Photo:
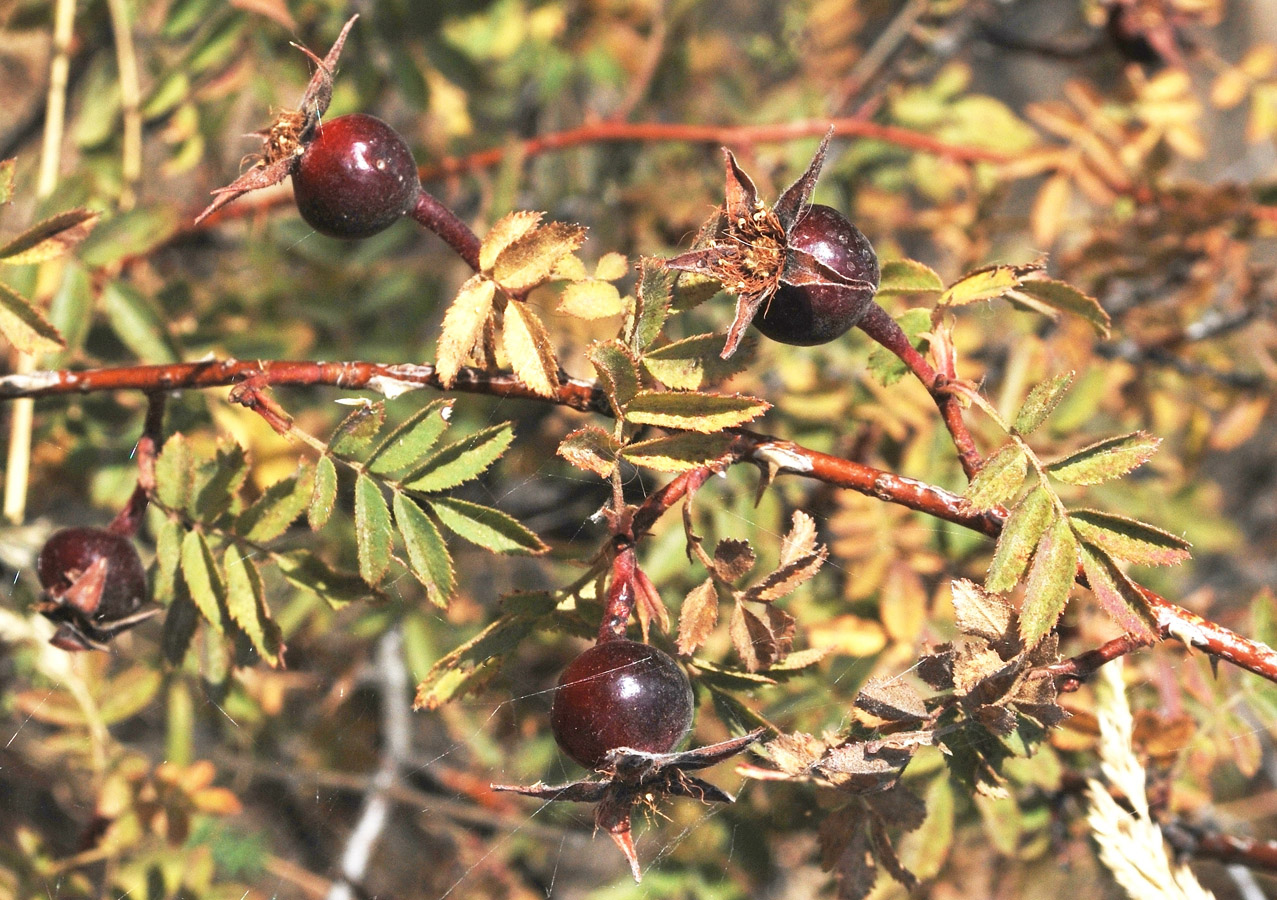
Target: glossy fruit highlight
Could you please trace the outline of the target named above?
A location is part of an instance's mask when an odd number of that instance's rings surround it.
[[[694,700],[687,676],[672,657],[655,647],[628,640],[613,640],[598,644],[582,653],[562,673],[554,699],[551,715],[552,730],[560,747],[576,761],[589,768],[599,767],[608,751],[621,747],[654,753],[666,753],[675,748],[691,727]]]
[[[319,232],[335,237],[352,239],[371,236],[390,226],[412,210],[420,191],[415,161],[406,143],[392,127],[376,117],[363,114],[351,114],[320,123],[313,139],[306,147],[292,175],[296,205],[304,220]]]
[[[753,319],[753,325],[767,337],[786,344],[807,346],[829,342],[845,333],[857,323],[868,309],[879,281],[879,268],[876,254],[867,238],[840,213],[828,206],[812,205],[802,215],[789,235],[789,247],[808,253],[843,277],[864,281],[873,286],[860,288],[831,285],[797,286],[783,283]]]

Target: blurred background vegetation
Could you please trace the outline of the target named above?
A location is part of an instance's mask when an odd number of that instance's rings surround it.
[[[287,185],[243,199],[200,229],[191,220],[258,146],[250,134],[301,97],[311,66],[290,40],[322,53],[353,11],[361,14],[344,51],[329,116],[363,110],[391,122],[411,144],[431,190],[482,232],[512,208],[589,226],[581,257],[671,255],[722,202],[722,163],[714,140],[593,140],[529,155],[526,138],[609,122],[733,126],[811,123],[803,138],[732,143],[768,199],[804,169],[828,120],[859,118],[931,140],[837,138],[815,199],[846,212],[886,258],[918,258],[950,281],[979,264],[1035,261],[1099,299],[1113,319],[1112,335],[995,302],[958,311],[958,368],[1007,414],[1038,381],[1073,368],[1079,382],[1034,445],[1046,457],[1121,431],[1145,429],[1164,440],[1160,455],[1132,478],[1090,491],[1085,503],[1153,522],[1194,542],[1194,561],[1137,577],[1176,602],[1272,643],[1277,487],[1272,399],[1277,208],[1277,6],[1270,0],[796,0],[785,4],[692,0],[385,0],[90,0],[73,4],[64,133],[43,150],[58,3],[0,3],[0,159],[16,158],[16,197],[0,211],[0,237],[74,205],[103,211],[97,229],[71,257],[0,272],[8,285],[36,301],[69,342],[39,368],[78,368],[207,358],[431,362],[442,312],[469,270],[441,242],[406,222],[358,244],[315,235],[292,210]],[[389,722],[436,660],[498,616],[503,594],[566,586],[601,546],[607,487],[552,455],[584,415],[545,404],[459,395],[452,428],[468,432],[513,419],[516,443],[469,495],[514,515],[554,548],[547,558],[503,558],[453,544],[459,589],[444,613],[407,577],[370,600],[315,592],[271,573],[267,598],[288,646],[287,668],[240,666],[211,638],[168,663],[156,622],[120,638],[110,654],[67,655],[44,645],[32,559],[54,528],[107,521],[131,493],[145,398],[121,392],[38,402],[25,510],[0,536],[0,897],[338,898],[343,855],[387,753]],[[450,704],[410,715],[406,753],[395,761],[388,816],[353,896],[795,898],[838,894],[818,850],[826,797],[810,786],[749,784],[731,808],[672,802],[638,826],[648,874],[639,886],[583,809],[544,807],[487,791],[487,783],[575,777],[548,734],[548,689],[584,643],[561,618],[550,617]],[[755,503],[755,473],[735,470],[703,489],[696,527],[709,539],[748,538],[770,564],[795,508],[814,515],[831,564],[785,603],[798,620],[797,647],[828,650],[819,668],[775,684],[732,671],[698,678],[697,744],[721,739],[754,717],[813,734],[844,728],[864,678],[907,671],[925,645],[953,637],[950,579],[983,577],[992,543],[941,521],[813,482],[782,478]],[[1079,786],[1096,768],[1091,693],[1067,698],[1073,717],[1013,773],[1007,798],[972,797],[946,780],[938,754],[920,756],[906,776],[928,800],[928,821],[898,846],[929,896],[1120,896],[1089,846]],[[1138,741],[1164,821],[1277,837],[1277,688],[1174,646],[1139,653],[1130,662]],[[958,491],[964,482],[928,396],[913,383],[882,384],[871,372],[869,341],[858,333],[819,348],[759,344],[755,364],[731,384],[776,404],[761,426],[770,433]],[[251,460],[245,499],[293,473],[306,452],[215,391],[186,393],[169,402],[167,427],[206,451],[238,442]],[[666,516],[640,560],[672,609],[705,575],[686,559],[678,516]],[[281,542],[346,570],[355,568],[349,484],[343,481],[335,524],[318,537],[299,524]],[[590,376],[581,352],[615,325],[556,316],[549,297],[539,307],[569,373]],[[330,388],[279,391],[301,429],[324,436],[347,411]],[[1277,896],[1277,882],[1200,859],[1194,867],[1219,896]],[[1093,602],[1073,603],[1063,625],[1066,653],[1093,648],[1115,633]],[[726,328],[732,302],[723,296],[669,323],[672,338]],[[725,623],[701,654],[733,668]],[[396,422],[433,397],[412,392],[386,406]],[[664,479],[635,471],[626,490],[637,500]],[[971,415],[986,451],[1001,440],[994,427]],[[42,192],[38,170],[52,156],[57,182]],[[710,776],[734,792],[741,782],[726,766]],[[473,153],[502,150],[494,165],[468,166]],[[884,297],[896,316],[922,301]],[[903,893],[883,876],[874,896]]]

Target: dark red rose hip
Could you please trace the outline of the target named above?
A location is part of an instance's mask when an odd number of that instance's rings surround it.
[[[676,661],[658,648],[628,640],[613,640],[596,645],[578,656],[563,672],[555,695],[551,716],[552,729],[559,746],[576,761],[589,768],[597,768],[608,752],[621,746],[652,753],[667,753],[675,747],[691,728],[694,699],[688,679]]]
[[[148,599],[146,574],[136,550],[128,538],[104,529],[86,527],[64,529],[51,535],[37,558],[37,575],[45,594],[38,611],[60,626],[52,641],[55,645],[68,650],[101,649],[116,634],[155,614],[156,610],[142,610]]]
[[[869,283],[874,287],[852,287],[832,285],[797,286],[783,283],[753,319],[753,325],[766,336],[776,341],[793,345],[815,345],[832,341],[857,324],[869,307],[879,281],[879,268],[876,255],[868,239],[849,221],[837,211],[825,205],[811,205],[802,215],[789,236],[789,246],[808,253],[840,275]]]
[[[315,137],[306,147],[292,176],[296,204],[304,220],[318,231],[339,238],[364,238],[384,230],[412,210],[420,190],[415,161],[410,150],[400,135],[382,120],[363,114],[350,114],[317,125]]]

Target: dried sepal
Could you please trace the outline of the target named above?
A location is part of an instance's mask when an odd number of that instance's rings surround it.
[[[326,56],[321,60],[307,48],[294,44],[317,65],[297,108],[282,111],[268,127],[255,133],[262,139],[262,148],[252,166],[229,185],[212,191],[215,200],[195,218],[195,225],[244,194],[275,185],[293,173],[305,148],[314,137],[319,121],[331,103],[333,81],[338,61],[349,31],[359,17],[356,13],[346,23]]]

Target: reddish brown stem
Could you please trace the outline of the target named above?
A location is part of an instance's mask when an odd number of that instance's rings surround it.
[[[419,169],[423,182],[470,173],[499,165],[513,153],[525,158],[578,145],[611,142],[679,142],[734,146],[783,142],[801,138],[822,136],[832,127],[836,135],[877,139],[898,146],[962,162],[1008,162],[1008,154],[992,149],[951,144],[925,133],[855,118],[825,118],[766,125],[723,126],[662,123],[598,122],[563,131],[530,138],[513,147],[494,148],[459,158],[449,158]]]
[[[919,380],[931,395],[952,438],[962,467],[969,480],[982,468],[983,461],[975,445],[974,440],[962,417],[962,408],[956,396],[944,390],[946,381],[913,346],[901,328],[880,305],[873,303],[857,325],[870,337],[899,358]]]
[[[162,392],[152,392],[147,395],[148,404],[142,432],[134,451],[138,469],[137,485],[126,504],[108,526],[108,530],[127,537],[134,537],[139,530],[150,497],[156,486],[155,462],[163,442],[163,424],[166,394]]]
[[[598,643],[625,638],[627,626],[634,609],[636,598],[634,583],[637,567],[634,545],[623,539],[618,539],[618,544],[612,561],[611,579],[597,638]]]
[[[480,241],[471,228],[464,222],[448,207],[428,192],[422,189],[410,214],[415,221],[440,237],[474,270],[478,271],[480,267]]]
[[[1241,837],[1204,829],[1181,823],[1172,822],[1161,826],[1168,841],[1178,854],[1199,859],[1209,859],[1228,864],[1240,864],[1253,869],[1277,874],[1277,841]]]

